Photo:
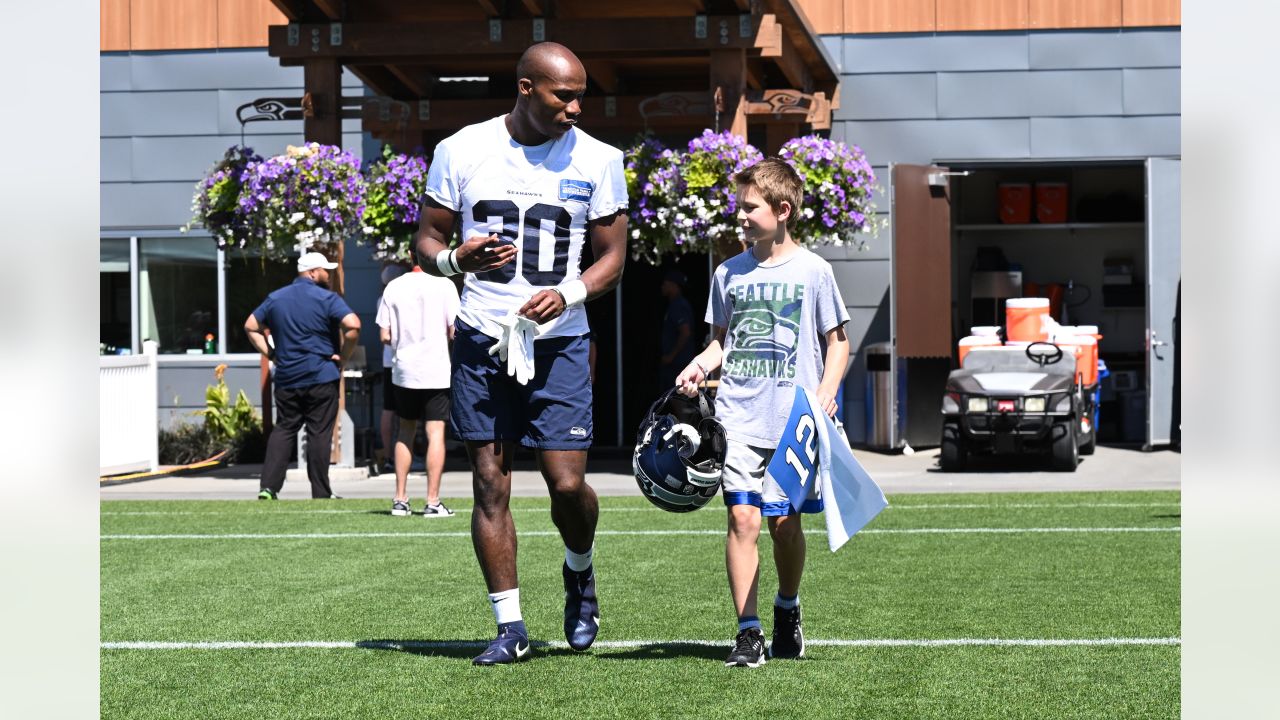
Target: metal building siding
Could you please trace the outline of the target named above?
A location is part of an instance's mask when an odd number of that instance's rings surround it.
[[[1140,115],[1153,114],[1176,115],[1180,114],[1180,68],[1159,68],[1155,69],[1123,69],[1123,114],[1128,115]]]
[[[1076,69],[1099,68],[1180,67],[1180,29],[1174,28],[1130,30],[1116,29],[1030,33],[1028,65],[1032,69]]]
[[[1030,118],[1032,157],[1125,157],[1172,156],[1180,154],[1180,116],[1162,116],[1059,118]]]
[[[1024,32],[1001,32],[997,33],[981,33],[846,35],[843,45],[843,73],[880,73],[1000,70],[1029,70],[1028,34]]]
[[[936,119],[938,110],[936,73],[900,73],[896,74],[873,74],[845,75],[841,77],[840,94],[841,107],[833,112],[833,120],[932,119]]]
[[[844,121],[842,131],[847,142],[854,142],[863,148],[869,162],[876,165],[910,162],[927,163],[938,157],[1022,158],[1030,155],[1030,128],[1028,118],[1011,119],[903,120],[863,121]]]
[[[937,73],[937,117],[942,118],[1017,118],[1043,116],[1073,116],[1120,115],[1123,109],[1122,74],[1120,70],[1070,70],[1064,71]]]

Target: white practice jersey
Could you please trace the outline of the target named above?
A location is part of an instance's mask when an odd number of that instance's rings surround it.
[[[502,116],[466,127],[438,144],[429,172],[426,194],[438,203],[461,214],[462,239],[495,234],[516,244],[518,252],[515,260],[494,271],[466,274],[458,319],[494,338],[502,333],[498,322],[540,290],[578,278],[587,223],[628,207],[622,152],[574,128],[545,147],[524,148],[509,135]],[[589,331],[585,308],[580,304],[538,328],[538,337],[584,335]]]

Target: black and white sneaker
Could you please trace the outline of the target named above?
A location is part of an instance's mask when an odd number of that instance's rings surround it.
[[[802,626],[801,611],[799,605],[791,609],[785,609],[774,605],[774,620],[772,641],[769,648],[769,658],[803,658],[805,647]]]
[[[725,662],[725,667],[742,667],[755,668],[766,664],[765,651],[765,644],[762,631],[758,628],[752,627],[742,630],[737,634],[734,646]]]
[[[565,591],[564,626],[565,637],[572,649],[582,651],[590,647],[598,635],[600,615],[593,567],[588,567],[585,571],[577,572],[570,569],[567,564],[561,565]]]
[[[449,509],[442,502],[432,505],[428,505],[424,508],[423,515],[424,518],[437,518],[450,517],[454,516],[454,512]]]
[[[407,516],[411,514],[411,508],[408,500],[394,500],[392,505],[391,514],[393,516]]]
[[[522,621],[518,621],[499,625],[498,636],[483,653],[471,660],[474,665],[487,666],[515,663],[526,658],[530,651],[530,644],[525,626]]]

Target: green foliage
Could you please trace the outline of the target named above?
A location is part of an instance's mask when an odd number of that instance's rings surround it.
[[[206,387],[206,408],[195,413],[204,417],[204,425],[213,439],[225,442],[233,442],[246,432],[261,430],[261,421],[254,407],[242,389],[238,392],[235,402],[230,402],[230,393],[225,381],[219,378],[217,384]]]

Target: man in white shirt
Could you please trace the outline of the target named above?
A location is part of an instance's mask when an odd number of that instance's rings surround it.
[[[445,457],[444,424],[449,415],[450,397],[450,369],[449,346],[454,334],[454,320],[458,312],[459,296],[453,282],[445,278],[428,275],[416,264],[411,271],[393,280],[386,286],[378,307],[376,318],[382,342],[392,351],[391,374],[399,427],[394,453],[396,488],[391,513],[394,517],[412,514],[407,492],[407,477],[412,461],[412,449],[418,421],[424,421],[427,440],[426,465],[428,484],[424,518],[448,517],[454,514],[440,502],[439,491]]]
[[[626,189],[621,152],[576,129],[587,78],[580,60],[564,46],[548,42],[530,46],[517,65],[517,99],[512,113],[464,128],[438,145],[432,162],[416,246],[427,272],[444,275],[466,273],[453,351],[451,424],[468,449],[474,476],[473,540],[498,625],[498,638],[473,662],[480,665],[506,664],[527,656],[530,645],[520,609],[514,524],[508,505],[515,442],[534,449],[551,497],[551,514],[566,546],[563,574],[566,596],[564,631],[571,648],[584,651],[595,641],[599,617],[592,560],[598,509],[596,494],[585,482],[586,458],[592,431],[588,327],[583,302],[612,290],[621,278],[626,252]],[[590,238],[596,262],[584,272],[579,271],[582,246]],[[449,250],[454,227],[460,223],[462,244]]]

